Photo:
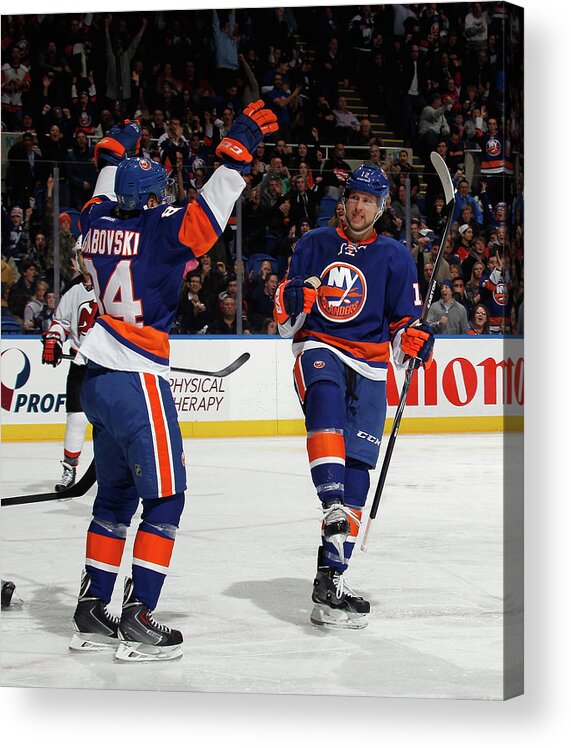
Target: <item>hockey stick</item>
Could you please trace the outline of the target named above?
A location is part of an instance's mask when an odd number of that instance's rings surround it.
[[[80,480],[71,487],[60,492],[54,492],[5,498],[1,500],[1,506],[11,506],[60,499],[74,498],[82,496],[92,487],[96,480],[95,464],[93,460],[87,470]],[[242,354],[233,362],[226,367],[218,371],[209,371],[179,368],[172,367],[171,371],[202,376],[208,376],[216,378],[220,378],[225,377],[233,373],[249,360],[251,356],[248,352]],[[76,356],[69,354],[63,354],[62,358],[69,360],[73,360]]]
[[[439,250],[434,265],[427,292],[418,324],[424,324],[431,306],[436,288],[439,269],[442,263],[446,242],[451,228],[454,211],[455,197],[454,187],[447,167],[444,161],[438,153],[431,152],[431,161],[441,181],[445,196],[446,208],[449,212],[448,219],[442,236]],[[380,474],[366,527],[361,544],[361,550],[366,553],[371,525],[377,514],[394,448],[414,371],[414,363],[412,359],[408,366],[400,398],[386,450]]]
[[[92,460],[86,471],[80,480],[72,486],[59,492],[53,492],[31,495],[27,495],[5,498],[1,500],[1,506],[12,506],[53,500],[74,498],[83,496],[96,482],[96,473],[94,460]]]
[[[250,353],[247,352],[242,354],[233,362],[224,368],[218,371],[212,371],[174,367],[170,367],[171,371],[179,373],[190,374],[200,376],[207,376],[215,378],[223,378],[233,373],[250,359]],[[71,354],[62,354],[62,359],[69,360],[75,360],[75,355]]]

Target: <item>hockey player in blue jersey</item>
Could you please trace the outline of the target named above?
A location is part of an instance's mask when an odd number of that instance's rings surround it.
[[[312,597],[314,605],[310,618],[314,624],[358,629],[366,626],[370,603],[347,588],[343,578],[354,548],[370,484],[369,472],[377,463],[386,412],[386,378],[391,346],[395,365],[402,368],[412,356],[415,366],[430,362],[434,340],[431,330],[417,323],[422,306],[414,260],[404,244],[377,234],[373,226],[382,214],[389,191],[388,181],[380,168],[361,165],[348,178],[344,194],[345,222],[341,227],[313,229],[302,237],[295,248],[288,275],[275,294],[275,317],[282,337],[293,337],[295,387],[304,411],[311,476],[323,509],[321,536]]]
[[[83,408],[92,425],[98,489],[87,537],[85,566],[74,621],[75,633],[69,647],[76,650],[114,649],[117,660],[173,660],[182,656],[182,633],[156,622],[153,615],[169,567],[184,500],[186,477],[182,440],[176,410],[169,386],[169,331],[176,313],[185,263],[206,253],[224,230],[235,202],[246,184],[242,174],[248,171],[254,151],[265,135],[277,130],[276,117],[258,101],[245,108],[215,152],[222,162],[193,203],[178,206],[168,203],[168,178],[162,165],[143,158],[125,158],[128,151],[136,147],[141,128],[135,121],[113,130],[97,145],[95,154],[101,169],[93,199],[83,208],[81,219],[83,263],[92,280],[100,314],[81,347],[80,355],[88,364],[81,395]],[[134,541],[131,577],[126,579],[121,617],[117,619],[107,611],[121,563],[128,527],[139,503],[142,499],[142,517]]]

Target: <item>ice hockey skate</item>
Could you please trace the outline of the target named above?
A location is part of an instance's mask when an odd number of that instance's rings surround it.
[[[183,654],[182,642],[183,638],[180,631],[168,627],[155,621],[149,608],[135,598],[133,581],[126,578],[122,613],[119,625],[119,633],[120,644],[115,656],[119,661],[156,661],[173,660],[181,658]]]
[[[69,644],[70,649],[76,651],[96,651],[116,649],[119,643],[117,633],[119,620],[108,612],[105,603],[90,593],[91,582],[87,572],[83,570],[78,603],[74,614],[73,621],[75,632]]]
[[[315,604],[310,616],[310,621],[316,625],[331,626],[341,628],[362,629],[368,625],[367,615],[370,611],[370,603],[353,592],[344,581],[343,575],[338,571],[330,567],[319,565],[313,588],[312,599]]]
[[[1,580],[1,606],[2,610],[8,609],[14,605],[21,605],[22,601],[14,594],[15,588],[14,582],[6,580]]]
[[[55,491],[60,492],[74,485],[76,481],[76,467],[72,466],[62,460],[63,472],[62,476],[55,486]]]
[[[323,516],[322,531],[324,538],[333,544],[336,549],[342,563],[345,563],[344,550],[344,544],[350,532],[350,525],[348,517],[349,510],[340,502],[336,502],[323,505]]]

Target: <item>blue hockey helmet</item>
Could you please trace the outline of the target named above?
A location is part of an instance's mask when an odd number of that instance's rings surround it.
[[[373,195],[377,200],[379,211],[375,220],[377,220],[384,210],[387,198],[390,192],[390,185],[382,169],[372,165],[361,165],[354,170],[347,179],[344,192],[344,199],[346,199],[352,191],[357,191],[367,193]]]
[[[146,208],[149,196],[154,195],[160,204],[167,201],[167,194],[168,180],[166,170],[157,162],[144,158],[133,158],[123,159],[118,166],[115,177],[115,192],[118,204],[122,209],[130,211],[135,210],[142,210]]]

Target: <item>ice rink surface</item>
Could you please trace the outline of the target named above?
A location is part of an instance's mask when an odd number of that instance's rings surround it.
[[[400,435],[393,456],[382,504],[371,531],[368,554],[356,549],[346,578],[351,587],[372,601],[368,627],[362,631],[322,629],[310,624],[311,594],[321,514],[309,475],[303,437],[188,440],[185,444],[189,489],[171,566],[155,618],[184,632],[185,655],[177,662],[119,664],[110,653],[72,653],[68,647],[95,487],[83,498],[2,508],[2,578],[13,580],[24,605],[1,612],[1,681],[3,686],[122,689],[203,692],[432,697],[464,699],[501,699],[503,691],[503,513],[504,437],[500,434]],[[51,491],[60,473],[60,443],[6,444],[2,446],[2,496]],[[128,574],[136,517],[127,542],[122,571]],[[120,574],[110,611],[119,613],[122,585]],[[82,460],[81,473],[91,460],[91,446],[88,442]],[[508,459],[511,470],[522,468]],[[522,453],[518,436],[515,454]],[[373,474],[371,496],[379,469]]]

